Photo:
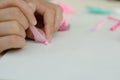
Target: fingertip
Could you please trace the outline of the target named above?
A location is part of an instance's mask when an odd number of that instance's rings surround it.
[[[45,28],[46,40],[47,38],[48,42],[51,42],[52,38],[52,33],[50,28],[49,27],[51,26],[47,25],[46,24]]]
[[[32,16],[33,14],[33,18],[29,19],[31,20],[31,24],[34,25],[38,24],[37,23],[37,21],[34,15],[34,13],[36,10],[36,5],[30,2],[28,4],[30,7],[33,13]]]
[[[44,44],[47,45],[50,43],[47,41],[46,40]]]
[[[52,36],[50,35],[46,35],[46,40],[47,38],[48,43],[50,43],[52,39]]]
[[[31,24],[32,25],[36,25],[37,23],[37,19],[36,21],[35,15],[33,19],[32,18],[30,22]]]

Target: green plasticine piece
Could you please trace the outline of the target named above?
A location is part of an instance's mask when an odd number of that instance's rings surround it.
[[[92,13],[99,14],[111,14],[113,12],[110,10],[105,9],[98,7],[87,7],[88,11]]]

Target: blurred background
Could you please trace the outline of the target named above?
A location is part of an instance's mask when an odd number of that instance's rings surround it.
[[[82,6],[91,5],[100,6],[104,7],[102,6],[107,7],[119,7],[120,9],[120,0],[73,0],[76,2],[77,2],[80,7],[80,5]],[[64,1],[69,1],[73,2],[74,1],[72,0],[61,0]],[[76,4],[72,3],[74,4],[72,5],[78,5]]]

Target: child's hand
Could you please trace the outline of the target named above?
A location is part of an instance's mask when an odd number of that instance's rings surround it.
[[[39,31],[41,32],[42,30],[43,35],[45,35],[49,42],[50,41],[51,41],[53,35],[58,29],[60,25],[60,21],[61,22],[63,17],[62,8],[57,5],[47,2],[46,2],[42,0],[25,0],[25,1],[33,3],[36,5],[36,14],[38,22],[38,25],[37,26]],[[31,33],[29,29],[27,32],[28,37],[33,39],[33,35]],[[43,29],[40,29],[41,28]]]
[[[13,48],[20,48],[24,47],[25,43],[25,39],[26,35],[25,30],[28,28],[29,24],[33,24],[34,25],[36,24],[36,20],[34,16],[34,14],[31,9],[25,1],[21,0],[0,0],[0,53],[4,51],[5,50]]]

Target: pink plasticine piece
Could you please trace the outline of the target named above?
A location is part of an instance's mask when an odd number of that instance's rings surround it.
[[[73,8],[68,5],[64,3],[58,2],[54,3],[62,7],[63,11],[63,13],[68,14],[75,14],[76,12]]]
[[[104,19],[100,21],[95,28],[94,31],[98,30],[101,26],[102,27],[103,24],[105,23],[106,19]]]
[[[75,14],[76,13],[75,9],[74,9],[68,5],[64,3],[62,3],[58,1],[53,1],[53,3],[58,5],[61,6],[62,10],[63,8],[63,14]],[[69,25],[67,20],[63,20],[60,24],[60,27],[58,31],[65,31],[70,29],[70,25]]]
[[[45,40],[45,37],[39,32],[35,26],[30,26],[30,29],[32,32],[36,41],[38,42],[45,43],[43,44],[48,45],[48,42],[46,38]]]
[[[107,19],[109,20],[120,21],[120,20],[110,16],[108,16]]]
[[[61,27],[62,25],[67,26],[68,25],[68,21],[67,20],[63,20],[60,24]]]
[[[116,29],[120,27],[120,20],[117,24],[110,28],[111,31],[115,31]]]
[[[118,23],[109,29],[112,31],[115,31],[119,26],[120,28],[120,19],[115,18],[110,16],[108,16],[108,20],[118,21]]]
[[[70,28],[69,24],[68,26],[63,26],[58,30],[61,31],[66,31],[70,29]]]
[[[60,25],[60,27],[58,31],[65,31],[70,29],[70,25],[68,24],[67,20],[63,20]]]
[[[120,27],[120,19],[115,18],[110,16],[108,16],[108,17],[99,22],[95,29],[93,30],[95,31],[99,29],[105,22],[107,20],[111,20],[119,22],[118,23],[109,29],[112,31],[116,31],[115,30]]]

